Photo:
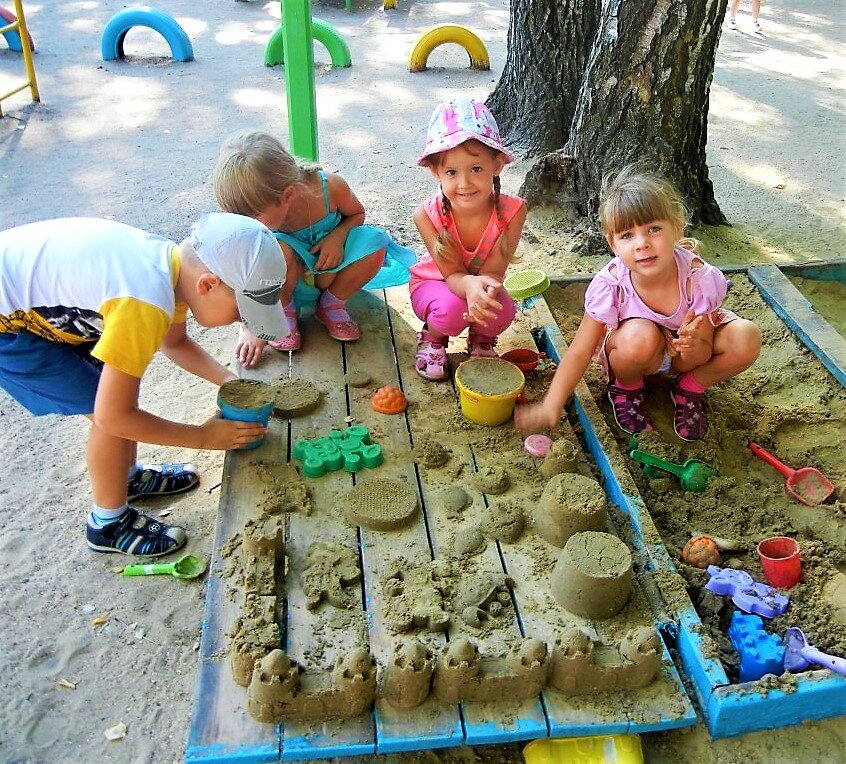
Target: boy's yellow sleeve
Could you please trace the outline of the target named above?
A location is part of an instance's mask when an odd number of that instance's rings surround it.
[[[149,303],[130,297],[123,297],[107,301],[100,310],[104,323],[103,333],[92,350],[92,355],[107,364],[137,378],[141,378],[161,344],[173,320],[178,320],[176,315],[172,318],[162,309]]]

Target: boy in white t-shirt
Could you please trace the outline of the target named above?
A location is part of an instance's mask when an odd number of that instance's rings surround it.
[[[139,513],[127,503],[142,496],[176,493],[195,487],[200,479],[191,465],[136,465],[137,443],[223,450],[237,448],[261,438],[267,430],[260,424],[224,420],[216,416],[199,425],[175,423],[138,409],[141,377],[158,349],[182,368],[217,385],[236,378],[187,335],[185,322],[188,309],[202,327],[215,327],[243,320],[256,336],[274,339],[287,333],[287,323],[278,298],[286,273],[279,247],[270,230],[256,220],[238,215],[217,213],[201,218],[181,245],[112,220],[73,218],[37,222],[0,232],[0,386],[33,414],[83,414],[92,422],[85,453],[94,501],[86,523],[87,545],[95,551],[154,556],[167,554],[185,546],[185,531]]]

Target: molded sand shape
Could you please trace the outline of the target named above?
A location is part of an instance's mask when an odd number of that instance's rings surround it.
[[[451,519],[456,519],[462,514],[464,510],[472,504],[472,499],[462,487],[458,485],[450,485],[440,496],[440,500],[448,518]]]
[[[480,522],[480,530],[489,538],[508,543],[515,543],[522,535],[525,525],[525,518],[521,504],[515,501],[505,500],[497,500],[489,505],[488,512]]]
[[[555,547],[563,547],[574,534],[586,531],[602,531],[606,528],[607,498],[600,485],[593,479],[585,476],[569,473],[555,475],[547,484],[535,509],[535,529],[540,536]]]
[[[578,473],[581,464],[582,456],[580,449],[568,440],[562,439],[553,442],[540,466],[540,473],[548,480],[561,473]]]
[[[589,531],[573,535],[567,542],[559,557],[551,576],[550,586],[553,595],[560,604],[572,613],[596,620],[609,619],[621,611],[630,597],[632,581],[632,556],[625,544],[615,536],[605,533]]]
[[[412,450],[412,454],[416,462],[428,468],[436,468],[444,465],[449,460],[449,452],[437,441],[433,437],[426,435],[417,441]]]
[[[504,493],[509,489],[511,484],[508,473],[504,468],[497,466],[483,466],[477,472],[472,474],[471,479],[474,487],[481,492],[490,495],[499,495]]]
[[[404,484],[397,481],[380,479],[360,483],[339,499],[339,505],[342,509],[348,522],[373,530],[384,531],[402,528],[411,522],[418,510],[418,498],[416,492]]]
[[[275,391],[275,398],[273,415],[283,418],[291,418],[308,413],[316,408],[321,401],[322,393],[309,381],[301,379],[281,379],[272,384]]]
[[[514,588],[515,582],[509,577],[502,575],[496,576],[492,574],[463,581],[460,586],[456,599],[455,608],[461,615],[462,620],[470,626],[480,627],[485,620],[501,615],[504,609],[511,601],[510,589]]]
[[[361,388],[368,386],[371,382],[371,377],[365,372],[357,370],[350,370],[344,376],[344,383],[350,387]]]

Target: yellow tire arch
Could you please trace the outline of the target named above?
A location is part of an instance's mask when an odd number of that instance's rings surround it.
[[[409,72],[416,72],[425,71],[428,58],[432,51],[438,46],[449,43],[458,44],[466,50],[470,58],[470,67],[475,69],[484,70],[490,70],[490,62],[488,52],[482,40],[474,33],[465,27],[454,24],[442,24],[431,28],[423,33],[415,44],[409,59]]]

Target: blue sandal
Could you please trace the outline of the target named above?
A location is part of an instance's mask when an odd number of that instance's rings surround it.
[[[197,486],[200,481],[195,465],[184,463],[168,463],[164,464],[144,464],[128,482],[128,502],[144,497],[173,495],[187,491]]]
[[[187,543],[187,535],[182,527],[169,526],[154,518],[144,515],[129,507],[119,519],[100,528],[95,528],[86,523],[87,546],[94,551],[109,553],[115,552],[141,556],[158,557],[181,549]]]

